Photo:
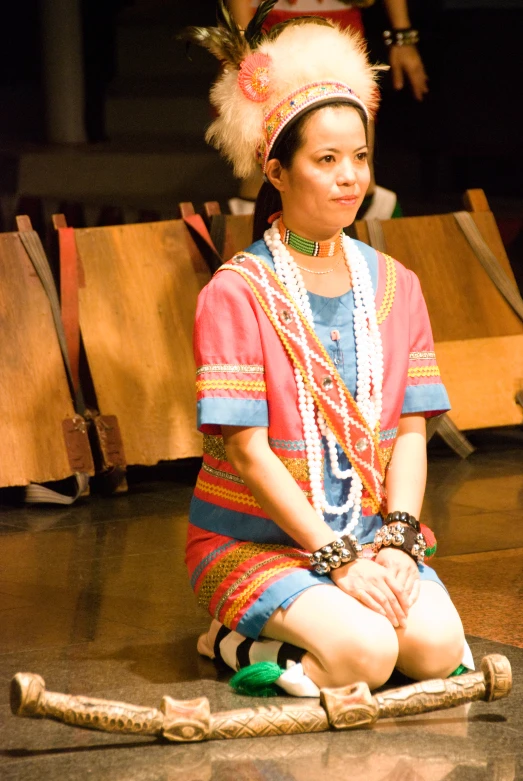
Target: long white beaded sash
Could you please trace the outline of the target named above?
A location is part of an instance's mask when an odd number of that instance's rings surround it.
[[[379,441],[379,429],[372,431],[363,417],[353,397],[347,388],[336,367],[315,333],[277,276],[261,258],[250,253],[241,253],[219,268],[216,274],[228,270],[238,272],[251,288],[274,328],[294,366],[300,373],[318,408],[370,495],[374,512],[378,512],[384,500],[384,464],[381,457]]]

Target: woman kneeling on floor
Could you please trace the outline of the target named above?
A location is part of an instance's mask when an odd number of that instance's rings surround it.
[[[195,333],[199,429],[204,433],[204,460],[192,500],[186,560],[195,594],[213,618],[209,631],[199,638],[198,651],[240,670],[239,689],[259,693],[270,680],[292,695],[316,696],[318,689],[364,681],[373,689],[385,683],[395,668],[413,679],[446,677],[462,665],[473,666],[459,616],[436,572],[424,562],[436,550],[433,533],[419,522],[426,480],[425,419],[450,408],[439,374],[428,315],[417,277],[396,261],[345,235],[343,229],[353,222],[369,182],[366,133],[369,116],[377,107],[376,70],[369,65],[360,37],[314,18],[276,26],[266,38],[259,35],[261,13],[244,35],[232,26],[213,36],[214,52],[227,62],[210,96],[218,112],[207,137],[234,164],[236,175],[245,176],[259,163],[265,176],[254,219],[254,243],[221,268],[199,296]],[[190,34],[201,42],[206,32],[194,28]]]

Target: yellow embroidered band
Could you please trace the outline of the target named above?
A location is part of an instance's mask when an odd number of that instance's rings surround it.
[[[322,81],[309,84],[290,94],[281,101],[264,116],[264,130],[265,140],[258,150],[258,160],[261,164],[264,171],[271,152],[279,135],[286,126],[301,113],[307,110],[315,104],[334,102],[338,100],[352,103],[361,108],[368,122],[368,112],[363,102],[346,83],[334,81]]]

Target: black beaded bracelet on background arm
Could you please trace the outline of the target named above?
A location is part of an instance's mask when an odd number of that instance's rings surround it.
[[[412,28],[400,28],[395,29],[390,29],[383,31],[383,38],[384,42],[387,47],[393,46],[409,46],[416,45],[419,41],[419,30]]]
[[[359,556],[362,550],[362,546],[358,542],[357,538],[354,535],[344,535],[325,546],[310,554],[309,559],[312,569],[319,574],[327,574],[345,564],[355,561]]]

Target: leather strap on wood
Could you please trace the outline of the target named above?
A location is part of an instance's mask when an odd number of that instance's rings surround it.
[[[79,369],[80,336],[79,319],[79,299],[78,295],[79,281],[77,251],[74,233],[74,228],[65,227],[58,230],[60,265],[60,283],[61,311],[74,389],[76,394],[80,386]]]
[[[210,217],[209,228],[211,238],[220,258],[223,258],[225,248],[226,236],[226,215],[219,213],[221,214],[215,214]]]
[[[475,451],[475,448],[463,433],[459,429],[447,414],[433,417],[428,420],[426,425],[427,435],[427,443],[431,440],[434,434],[438,433],[445,442],[456,454],[465,459]]]
[[[384,232],[380,219],[371,219],[366,221],[368,232],[370,245],[376,250],[382,253],[387,253],[387,247]]]
[[[41,282],[50,304],[54,324],[66,372],[70,386],[73,399],[74,397],[74,385],[68,353],[65,333],[61,316],[60,306],[55,284],[47,258],[39,237],[35,230],[19,230],[18,235]],[[77,409],[78,413],[83,411]]]
[[[63,431],[64,441],[71,468],[75,475],[77,485],[73,496],[68,496],[47,487],[32,483],[26,487],[25,501],[29,503],[38,503],[71,504],[88,489],[89,475],[95,472],[86,430],[85,421],[82,416],[85,411],[81,389],[75,386],[69,358],[67,341],[61,315],[57,291],[45,251],[38,235],[31,227],[28,220],[18,218],[19,237],[40,280],[49,301],[54,324],[68,382],[75,409],[78,414],[72,419],[63,420]]]
[[[498,290],[520,318],[523,320],[523,300],[517,288],[500,264],[498,260],[486,242],[469,212],[463,211],[454,213],[455,219],[469,243],[477,258]]]
[[[191,215],[183,216],[183,220],[201,251],[204,258],[212,272],[216,271],[222,264],[223,260],[214,243],[201,215],[193,214]]]

